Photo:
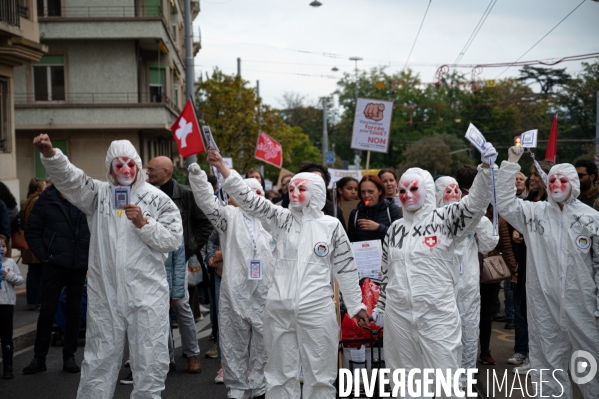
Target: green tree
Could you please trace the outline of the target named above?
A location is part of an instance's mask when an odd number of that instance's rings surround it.
[[[261,99],[253,88],[249,87],[249,83],[238,76],[227,75],[216,69],[200,83],[197,101],[202,110],[206,124],[210,126],[218,146],[222,154],[232,158],[234,167],[241,172],[264,163],[254,158],[255,148],[259,131],[264,131],[280,143],[283,148],[283,167],[290,168],[304,160],[293,159],[293,155],[311,157],[317,154],[320,159],[319,152],[310,142],[306,135],[299,129],[290,127],[283,119],[280,114],[267,105],[263,104]],[[278,175],[278,169],[269,165],[265,165],[265,177],[275,180]]]

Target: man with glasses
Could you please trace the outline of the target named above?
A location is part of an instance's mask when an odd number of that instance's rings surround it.
[[[173,163],[168,157],[161,156],[150,159],[146,171],[148,183],[156,186],[171,198],[180,211],[182,219],[186,261],[195,254],[199,254],[200,250],[206,243],[213,229],[207,218],[195,203],[193,194],[188,186],[183,185],[172,179]],[[182,350],[188,361],[188,373],[198,373],[202,370],[199,358],[200,350],[198,344],[194,318],[190,307],[188,290],[185,290],[185,298],[175,301],[171,305],[177,315],[182,342]],[[203,256],[199,255],[198,260]]]
[[[597,166],[593,161],[587,160],[580,160],[576,162],[575,166],[580,182],[580,190],[581,192],[577,199],[585,204],[592,207],[596,199],[599,198],[599,187],[595,186],[595,183],[597,179]]]

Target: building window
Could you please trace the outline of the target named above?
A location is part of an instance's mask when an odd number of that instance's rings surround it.
[[[164,89],[165,83],[165,66],[156,65],[154,66],[150,66],[150,102],[156,102],[160,103],[163,102]]]
[[[33,81],[35,101],[65,101],[65,91],[64,56],[60,55],[46,55],[38,62],[34,63],[33,68]]]
[[[61,0],[37,0],[38,17],[48,17],[61,16]]]
[[[179,85],[175,84],[173,86],[173,102],[176,107],[179,107]]]
[[[34,148],[31,149],[34,151],[35,173],[35,177],[39,179],[46,179],[48,176],[44,167],[41,161],[40,155],[39,151]],[[58,140],[52,139],[52,144],[54,148],[58,148],[68,157],[67,146],[67,140]]]
[[[9,80],[5,78],[0,78],[0,152],[8,153],[11,149],[10,147],[12,132],[11,113],[11,100],[9,90]]]
[[[171,27],[171,34],[175,45],[177,45],[177,30],[178,30],[175,24],[172,24]]]

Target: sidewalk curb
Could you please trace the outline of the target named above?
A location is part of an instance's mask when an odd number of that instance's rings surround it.
[[[19,351],[35,344],[35,340],[37,331],[37,323],[33,323],[14,330],[13,333],[13,344],[15,352]]]

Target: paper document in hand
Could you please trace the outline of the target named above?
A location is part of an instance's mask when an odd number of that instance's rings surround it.
[[[215,142],[209,126],[203,126],[203,128],[202,128],[208,149],[211,150],[219,152],[219,149]]]
[[[352,248],[360,279],[367,278],[380,281],[382,279],[381,262],[382,251],[381,250],[381,242],[378,240],[373,240],[371,241],[361,241],[352,243]]]
[[[485,137],[482,134],[473,124],[470,124],[467,131],[465,136],[474,146],[479,152],[483,152],[486,141]]]
[[[354,350],[350,350],[350,354],[351,360],[353,364],[353,369],[356,370],[362,369],[366,369],[366,355],[365,346],[363,345],[359,348]]]
[[[521,134],[521,146],[525,148],[537,148],[537,143],[538,131],[539,130],[535,129],[533,130],[527,131]]]

